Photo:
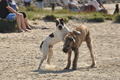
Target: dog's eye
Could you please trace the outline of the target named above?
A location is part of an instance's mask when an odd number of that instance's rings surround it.
[[[70,45],[67,45],[68,48]]]
[[[56,27],[59,23],[58,20],[57,22],[56,20]]]
[[[60,22],[63,26],[64,24],[64,20],[62,19],[61,18]]]
[[[62,26],[64,24],[62,20],[61,22]]]
[[[73,39],[71,38],[68,40],[73,41]]]

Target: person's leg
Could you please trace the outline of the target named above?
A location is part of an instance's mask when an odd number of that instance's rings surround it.
[[[30,2],[26,2],[26,7],[30,6]]]
[[[28,2],[28,6],[31,6],[31,2]]]
[[[52,11],[54,11],[54,6],[56,5],[52,4],[51,5]]]
[[[23,32],[25,31],[21,28],[21,24],[19,15],[16,15],[16,20],[19,30],[19,31]]]
[[[42,5],[41,2],[38,1],[38,5],[39,9],[42,9]]]
[[[25,1],[24,4],[25,8],[27,5],[27,3]]]
[[[31,27],[29,26],[27,17],[25,13],[23,12],[19,12],[23,14],[24,20],[24,21],[26,28],[31,30]]]
[[[18,16],[20,17],[21,26],[23,30],[28,31],[27,27],[26,29],[25,21],[23,15]]]
[[[43,10],[44,6],[44,2],[41,2],[41,7]]]
[[[55,4],[53,4],[53,12],[55,9]]]
[[[31,30],[32,29],[29,25],[28,23],[28,19],[26,18],[24,18],[24,23],[25,21],[26,28]]]

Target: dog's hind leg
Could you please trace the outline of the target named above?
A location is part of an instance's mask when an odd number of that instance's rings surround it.
[[[43,54],[41,61],[40,59],[40,63],[38,68],[39,70],[43,62],[47,57],[47,54],[45,54],[44,56]]]
[[[43,54],[41,59],[40,62],[38,69],[40,69],[41,66],[43,62],[47,57],[48,52],[48,48],[47,47],[43,49],[42,52]],[[46,50],[46,48],[47,48],[47,49]]]
[[[90,34],[89,32],[88,35],[86,37],[86,42],[89,49],[92,61],[92,63],[91,67],[95,67],[95,63],[96,65],[95,60],[95,58],[92,50],[92,46]]]
[[[50,66],[50,59],[52,58],[53,52],[52,48],[49,48],[48,59],[47,58],[47,62]]]

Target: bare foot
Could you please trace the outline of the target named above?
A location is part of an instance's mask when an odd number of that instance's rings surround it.
[[[26,32],[23,30],[18,30],[18,32]]]
[[[24,31],[28,32],[31,31],[27,29]]]
[[[31,30],[33,29],[29,26],[28,25],[27,29]]]

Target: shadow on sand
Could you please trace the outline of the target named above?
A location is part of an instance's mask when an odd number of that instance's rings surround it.
[[[75,70],[71,70],[69,69],[65,70],[53,71],[41,70],[42,69],[38,70],[34,70],[31,72],[38,72],[40,74],[53,73],[57,74],[58,73],[66,73],[74,71]]]
[[[66,73],[76,71],[89,71],[90,69],[94,69],[89,66],[85,66],[87,67],[83,67],[77,68],[77,70],[68,69],[58,70],[54,70],[56,71],[52,70],[48,71],[50,70],[45,70],[39,69],[41,70],[34,70],[30,72],[38,72],[40,74],[53,73],[57,74],[58,73]]]

